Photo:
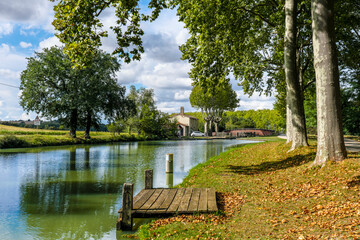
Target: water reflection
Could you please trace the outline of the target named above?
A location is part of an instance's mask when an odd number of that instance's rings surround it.
[[[115,231],[115,223],[118,216],[117,211],[121,206],[121,191],[123,183],[128,182],[134,183],[134,191],[136,195],[144,186],[144,170],[149,169],[154,169],[154,187],[170,187],[180,183],[189,170],[199,163],[223,151],[227,146],[240,143],[237,141],[160,141],[158,142],[148,142],[113,144],[98,146],[81,146],[41,148],[33,149],[7,150],[0,153],[0,191],[4,194],[0,200],[0,239],[113,239],[122,237]],[[174,153],[174,174],[170,175],[165,173],[165,157],[167,153]]]

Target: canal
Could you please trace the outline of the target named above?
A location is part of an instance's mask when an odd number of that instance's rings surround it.
[[[123,183],[129,182],[134,184],[134,193],[139,192],[144,186],[144,170],[149,169],[154,169],[154,187],[167,187],[172,182],[166,181],[165,164],[165,157],[167,153],[174,153],[174,164],[173,185],[180,184],[191,168],[224,151],[229,147],[249,143],[249,141],[239,140],[190,140],[188,141],[157,141],[122,143],[102,145],[88,145],[1,150],[0,156],[0,239],[121,239],[121,232],[116,231],[115,224],[118,217],[117,211],[121,208],[121,193]],[[137,225],[142,224],[138,220]]]

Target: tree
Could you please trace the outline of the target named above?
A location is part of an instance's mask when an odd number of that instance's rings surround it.
[[[85,126],[85,138],[90,138],[90,128],[93,126],[97,127],[101,120],[103,113],[109,122],[113,121],[120,118],[125,119],[135,114],[135,107],[133,101],[125,97],[125,87],[118,85],[116,77],[116,72],[120,69],[120,65],[115,57],[113,57],[109,54],[99,50],[98,49],[92,59],[91,64],[88,68],[81,70],[75,70],[81,72],[81,80],[80,85],[81,91],[80,96],[81,108],[80,123]]]
[[[20,105],[27,111],[34,111],[47,118],[57,118],[66,125],[70,127],[70,136],[76,137],[76,130],[78,123],[78,114],[80,103],[79,94],[80,96],[79,77],[75,71],[71,70],[72,64],[70,60],[57,48],[52,48],[50,49],[44,49],[44,52],[36,52],[34,57],[28,58],[27,68],[21,74],[21,82],[20,89],[22,92],[20,99]]]
[[[53,47],[42,52],[36,52],[34,57],[29,57],[27,68],[21,73],[21,86],[22,94],[20,98],[20,105],[27,111],[34,111],[48,118],[57,118],[66,125],[70,127],[70,137],[76,137],[76,130],[79,124],[86,126],[86,137],[89,137],[89,128],[99,122],[102,112],[108,118],[112,118],[116,115],[131,111],[131,103],[124,98],[125,89],[116,83],[115,74],[120,66],[115,59],[108,54],[100,51],[97,51],[89,68],[84,70],[74,69],[71,60],[58,48]]]
[[[141,20],[152,20],[156,19],[160,12],[166,5],[166,0],[150,0],[148,6],[154,11],[149,15],[142,15],[140,12],[141,8],[139,0],[112,0],[104,1],[98,0],[94,1],[82,0],[49,0],[53,2],[58,2],[54,8],[55,14],[55,19],[52,24],[58,32],[56,35],[65,46],[64,51],[74,63],[76,68],[83,68],[88,66],[91,62],[92,56],[98,47],[101,46],[101,37],[108,37],[108,33],[102,29],[103,25],[100,20],[101,13],[107,8],[114,7],[117,20],[115,24],[111,28],[116,35],[118,46],[113,53],[118,54],[121,59],[128,63],[132,60],[140,60],[140,54],[144,51],[141,38],[143,31],[140,27]]]
[[[161,138],[172,137],[176,136],[177,132],[177,127],[176,122],[171,122],[168,115],[156,109],[152,108],[145,104],[142,108],[142,116],[139,121],[139,130],[144,134],[153,138]]]
[[[130,86],[130,91],[127,97],[128,99],[134,103],[135,107],[135,114],[130,117],[126,119],[125,123],[128,127],[129,133],[130,135],[132,131],[132,129],[136,128],[139,133],[140,127],[139,129],[140,119],[145,115],[144,110],[145,106],[151,110],[155,110],[156,109],[154,97],[154,90],[152,89],[147,89],[143,88],[137,89],[134,85]]]
[[[297,32],[297,0],[285,0],[285,33],[284,56],[285,69],[286,89],[287,115],[287,141],[292,143],[291,151],[301,146],[308,146],[306,133],[305,118],[302,94],[301,93],[301,87],[298,76],[297,59],[297,42],[296,38]]]
[[[194,86],[190,95],[190,102],[192,106],[201,109],[202,115],[205,122],[204,131],[206,136],[208,133],[209,122],[211,127],[211,122],[214,121],[215,125],[215,131],[218,132],[218,125],[221,120],[223,116],[223,112],[226,111],[235,109],[238,105],[239,100],[237,98],[236,92],[232,88],[229,81],[224,85],[220,84],[213,89],[206,89],[198,84]]]
[[[284,31],[283,6],[282,1],[216,1],[208,0],[201,3],[190,1],[178,1],[180,18],[189,30],[191,34],[190,39],[181,47],[183,58],[189,60],[193,66],[191,74],[194,80],[202,85],[216,85],[218,80],[226,78],[231,71],[239,81],[245,92],[250,95],[255,91],[269,93],[283,81],[283,59],[285,59],[285,71],[287,90],[288,121],[287,121],[289,140],[293,142],[291,150],[307,144],[305,121],[302,93],[302,88],[305,84],[302,76],[309,63],[301,59],[308,54],[308,47],[304,47],[303,42],[297,43],[296,35],[301,36],[305,31],[310,32],[308,27],[297,28],[296,20],[298,15],[297,8],[297,1],[286,1],[286,12],[285,16],[287,24],[285,28],[286,36],[283,40]],[[302,7],[299,12],[307,12]],[[268,77],[264,79],[265,72]],[[285,41],[285,53],[284,50],[284,39]]]
[[[322,165],[329,161],[342,161],[346,156],[346,151],[344,143],[342,124],[340,100],[340,90],[339,75],[337,53],[335,38],[334,13],[334,0],[312,0],[312,22],[313,36],[314,62],[316,77],[317,107],[317,137],[318,141],[316,157],[314,161],[314,165]]]

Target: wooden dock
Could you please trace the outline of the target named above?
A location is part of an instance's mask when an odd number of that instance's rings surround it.
[[[123,208],[118,211],[121,214],[117,224],[117,228],[123,230],[131,230],[132,226],[132,218],[141,218],[168,217],[177,214],[210,213],[218,211],[216,199],[216,194],[215,189],[211,188],[152,188],[149,184],[145,184],[146,189],[141,190],[133,199],[132,197],[133,185],[126,183],[123,189]],[[146,172],[146,182],[151,181],[152,186],[152,173]]]

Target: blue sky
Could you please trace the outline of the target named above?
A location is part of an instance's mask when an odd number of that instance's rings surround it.
[[[34,51],[40,51],[44,48],[60,44],[54,34],[55,32],[51,23],[53,19],[53,4],[47,0],[1,0],[0,5],[0,120],[33,119],[37,114],[24,112],[19,104],[20,91],[15,87],[20,85],[20,74],[26,67],[28,57],[33,56]],[[191,88],[191,81],[187,74],[191,67],[187,62],[180,60],[181,54],[178,47],[186,41],[188,33],[179,22],[175,10],[167,10],[162,12],[160,16],[155,22],[142,24],[145,33],[143,39],[145,50],[141,60],[124,65],[117,75],[119,83],[128,86],[133,85],[154,89],[158,108],[163,111],[171,113],[178,112],[181,106],[185,106],[185,111],[196,111],[190,106],[189,99]],[[256,93],[250,98],[244,95],[234,79],[233,86],[240,98],[240,110],[257,109],[272,109],[274,98],[262,96]],[[109,29],[109,37],[103,40],[102,49],[110,52],[116,48],[116,39]],[[111,10],[107,10],[102,17],[104,28],[108,29],[115,20],[115,16]]]

